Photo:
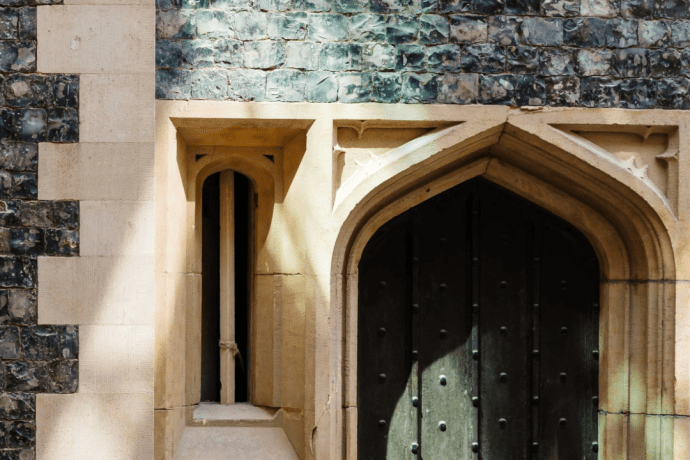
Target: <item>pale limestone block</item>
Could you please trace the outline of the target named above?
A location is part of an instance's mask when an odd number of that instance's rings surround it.
[[[85,256],[154,256],[154,204],[151,200],[146,202],[132,201],[82,201],[80,205],[80,255]]]
[[[153,459],[153,409],[151,393],[133,394],[79,394],[59,395],[38,394],[36,398],[37,417],[36,460],[63,460],[67,458],[71,460],[149,460]]]
[[[274,336],[273,332],[274,316],[274,275],[254,275],[254,289],[250,323],[252,344],[251,357],[252,362],[261,363],[261,366],[254,366],[253,377],[250,381],[252,385],[251,392],[253,402],[258,405],[273,406],[278,405],[274,398]]]
[[[675,413],[681,415],[690,416],[690,283],[676,283],[676,311],[675,324],[676,328],[675,335]]]
[[[274,276],[275,306],[274,342],[280,345],[274,349],[274,372],[278,369],[279,375],[274,374],[274,380],[280,382],[280,395],[278,399],[280,407],[299,408],[303,407],[304,401],[304,353],[305,301],[306,295],[305,275],[292,275],[288,276]]]
[[[119,325],[124,324],[152,325],[154,308],[154,261],[152,256],[141,257],[77,257],[73,258],[39,257],[38,264],[38,280],[41,288],[38,292],[38,316],[39,324]]]
[[[152,142],[154,138],[154,71],[144,73],[130,74],[124,73],[108,75],[86,74],[81,76],[80,89],[80,142]]]
[[[88,74],[153,72],[155,64],[155,6],[151,4],[146,6],[124,5],[72,5],[40,6],[37,13],[38,39],[37,63],[38,73],[75,73]],[[103,87],[105,91],[111,88]]]
[[[71,144],[39,143],[38,172],[40,179],[38,183],[38,200],[79,200],[82,191],[81,180],[81,151],[83,144]]]
[[[172,459],[174,454],[175,449],[179,443],[181,436],[186,424],[186,407],[170,409],[154,409],[154,459]]]
[[[673,419],[674,423],[673,450],[673,460],[685,460],[690,458],[690,418],[686,417],[678,417]]]
[[[86,325],[80,327],[79,392],[103,394],[108,393],[131,394],[153,394],[153,380],[154,334],[153,326],[123,325]]]
[[[187,427],[184,431],[174,458],[178,460],[224,460],[229,458],[228,453],[232,452],[231,459],[236,460],[299,460],[282,428],[224,427]]]

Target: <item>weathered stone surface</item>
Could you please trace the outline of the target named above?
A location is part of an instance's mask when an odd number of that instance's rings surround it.
[[[583,16],[606,17],[608,18],[618,16],[620,9],[620,0],[581,0],[580,13]]]
[[[182,49],[182,44],[179,42],[167,40],[156,40],[156,66],[159,68],[175,68],[183,66]]]
[[[450,41],[456,43],[467,44],[486,43],[488,36],[488,27],[485,18],[477,16],[467,16],[453,15],[450,20]]]
[[[314,12],[320,12],[329,11],[331,8],[330,0],[293,0],[293,8],[300,10],[304,10]]]
[[[682,18],[687,17],[689,5],[686,0],[653,0],[653,13],[655,17],[670,18]]]
[[[319,103],[334,102],[337,100],[338,92],[338,74],[333,72],[316,71],[306,73],[306,79],[305,100],[308,102],[315,102]]]
[[[284,43],[280,41],[254,41],[254,42],[244,42],[244,66],[248,68],[255,68],[267,70],[278,68],[282,66],[285,62],[285,52]]]
[[[600,50],[580,50],[577,55],[577,64],[579,76],[603,76],[611,74],[613,53],[609,50],[604,49]]]
[[[191,82],[192,86],[191,95],[193,99],[210,99],[221,100],[227,98],[227,71],[218,69],[200,69],[192,72]]]
[[[79,81],[79,75],[56,75],[54,82],[54,103],[56,107],[78,108]]]
[[[37,308],[36,291],[32,290],[16,289],[12,289],[8,291],[8,321],[10,324],[29,325],[35,324],[37,320]]]
[[[9,323],[10,318],[9,309],[8,290],[0,290],[0,325],[4,325]],[[9,242],[6,246],[2,248],[2,252],[5,253],[9,251]],[[9,229],[1,229],[0,233],[5,233],[9,234]],[[0,381],[4,380],[0,371]]]
[[[0,418],[7,420],[33,420],[35,416],[35,395],[28,393],[0,393]]]
[[[21,342],[24,353],[25,359],[30,360],[51,360],[59,358],[60,354],[59,344],[60,338],[55,329],[51,326],[33,326],[29,327],[24,327],[21,332]]]
[[[631,108],[646,109],[654,107],[656,100],[656,82],[653,80],[637,79],[630,79],[626,80],[622,80],[620,86],[620,105],[625,108]]]
[[[0,39],[15,39],[19,38],[19,31],[18,27],[19,23],[19,10],[14,8],[4,8],[0,7]]]
[[[259,0],[258,4],[260,10],[265,11],[285,11],[289,9],[291,5],[291,0]]]
[[[505,52],[502,48],[495,45],[487,44],[482,44],[478,45],[469,45],[464,48],[461,58],[461,67],[467,72],[492,73],[498,73],[504,71],[505,67]]]
[[[473,0],[439,0],[438,5],[440,13],[461,12],[469,12],[473,11]]]
[[[5,424],[7,428],[7,447],[14,448],[35,447],[35,440],[36,428],[35,423],[24,421],[6,421]]]
[[[49,142],[64,143],[74,143],[79,141],[79,116],[77,110],[69,108],[50,108],[47,114],[47,139]]]
[[[420,17],[419,42],[423,44],[437,44],[444,43],[448,41],[450,31],[448,19],[442,16],[436,15],[423,15]]]
[[[479,92],[479,75],[468,73],[455,74],[445,73],[439,83],[438,94],[437,99],[439,103],[456,104],[471,104],[476,102],[477,95]]]
[[[580,12],[580,0],[542,0],[541,5],[541,14],[548,16],[577,16]],[[589,0],[582,0],[583,5],[589,3]],[[592,16],[595,14],[586,14],[582,14],[588,16]]]
[[[397,53],[396,60],[396,71],[404,71],[423,70],[426,63],[426,57],[425,48],[420,45],[399,45],[395,48]]]
[[[640,47],[649,48],[669,47],[671,43],[671,27],[669,22],[664,20],[660,20],[658,21],[640,21],[638,24],[638,42]]]
[[[586,48],[594,48],[606,46],[606,21],[599,18],[575,18],[573,19],[568,19],[564,21],[564,44],[574,46]]]
[[[332,0],[332,7],[333,11],[337,12],[350,13],[356,13],[364,10],[368,3],[366,0]]]
[[[504,0],[474,0],[475,7],[475,11],[481,14],[494,15],[503,13],[504,5]]]
[[[562,76],[556,77],[548,77],[544,79],[546,90],[546,104],[552,106],[573,106],[579,104],[580,94],[580,81],[578,77]]]
[[[690,98],[688,95],[690,92],[690,79],[684,78],[666,78],[657,81],[657,87],[656,102],[658,107],[669,109],[680,109],[687,110],[690,106]]]
[[[395,103],[399,101],[402,95],[402,75],[397,73],[376,73],[373,75],[371,99],[373,102],[390,103]]]
[[[0,287],[11,287],[34,288],[36,284],[36,259],[29,259],[13,257],[0,257]]]
[[[23,74],[11,74],[5,80],[3,86],[3,93],[6,105],[17,107],[37,107],[51,105],[53,104],[53,78],[47,75]]]
[[[240,68],[243,64],[244,52],[243,43],[240,41],[227,39],[229,40],[217,40],[215,43],[213,59],[216,67],[228,69],[229,68]]]
[[[505,14],[522,15],[534,15],[538,13],[540,9],[540,0],[505,0]]]
[[[45,234],[45,254],[52,256],[75,256],[79,254],[79,232],[74,230],[60,229],[46,229]]]
[[[259,70],[239,69],[228,71],[228,98],[235,101],[255,101],[259,102],[264,100],[266,88],[266,73]]]
[[[8,198],[11,196],[12,182],[12,176],[9,172],[5,171],[0,171],[0,197],[4,198]]]
[[[210,4],[210,0],[172,0],[179,2],[179,7],[183,9],[205,9],[209,8]]]
[[[606,35],[607,46],[617,48],[624,48],[637,46],[638,42],[638,37],[637,28],[638,22],[635,20],[617,19],[607,20]]]
[[[22,346],[20,338],[20,328],[13,326],[0,326],[0,359],[21,359],[23,356]]]
[[[433,47],[429,47],[427,50],[428,57],[427,62],[427,69],[431,72],[456,72],[460,70],[460,57],[461,55],[460,46],[453,44],[447,45],[440,45]]]
[[[503,46],[516,45],[521,42],[521,27],[522,19],[517,17],[500,16],[489,17],[488,30],[488,39],[490,43]]]
[[[538,72],[539,66],[539,50],[541,49],[527,46],[507,47],[507,69],[510,73],[519,74],[533,74]]]
[[[51,362],[48,368],[49,375],[51,380],[51,384],[50,391],[54,393],[66,394],[67,393],[75,393],[78,388],[78,360],[57,360]]]
[[[541,18],[525,18],[522,23],[521,28],[523,39],[526,44],[544,46],[560,46],[563,42],[563,20],[555,18],[551,19]]]
[[[575,57],[571,51],[565,48],[542,48],[540,54],[539,74],[543,76],[562,76],[573,75],[575,72]]]
[[[269,38],[274,39],[299,40],[305,39],[307,32],[307,14],[302,12],[296,13],[268,13],[267,33]]]
[[[79,218],[80,212],[79,201],[56,201],[52,203],[52,211],[53,226],[60,228],[77,229],[79,225]]]
[[[365,70],[394,70],[396,63],[396,58],[397,52],[395,47],[391,45],[379,44],[364,44],[362,50],[362,68]]]
[[[78,327],[76,326],[62,325],[64,326],[54,326],[60,337],[60,350],[59,355],[64,359],[74,359],[78,358],[79,351],[78,332]]]
[[[621,0],[621,13],[622,17],[627,18],[648,18],[651,14],[651,6],[652,0]]]
[[[529,75],[517,75],[517,84],[515,96],[515,103],[520,106],[544,106],[546,98],[546,93],[544,80],[540,77]]]
[[[18,37],[22,40],[36,40],[37,36],[36,7],[27,7],[19,9],[19,32]]]
[[[482,75],[480,78],[480,88],[478,100],[479,103],[486,104],[513,105],[517,83],[517,78],[513,75]]]
[[[197,37],[209,39],[223,39],[234,38],[234,13],[216,10],[199,10],[196,17],[197,25]]]
[[[29,41],[1,40],[0,43],[0,72],[36,72],[36,46],[35,42]]]
[[[665,50],[654,50],[650,51],[649,56],[650,72],[652,77],[659,78],[680,76],[682,61],[682,54],[680,51],[673,49],[669,49]]]
[[[392,44],[400,44],[413,42],[416,39],[419,27],[417,19],[413,16],[395,15],[390,15],[387,20],[387,26],[386,31],[387,37],[387,41]]]
[[[319,63],[320,70],[338,71],[353,70],[360,70],[362,57],[362,45],[347,43],[324,43],[321,48]]]
[[[39,362],[13,361],[13,362],[3,362],[5,373],[5,389],[9,392],[50,392],[52,385],[51,379],[44,363]]]
[[[189,39],[194,38],[196,31],[196,12],[192,10],[176,10],[162,11],[157,11],[156,26],[156,37],[162,39]]]
[[[319,42],[324,41],[340,41],[348,39],[348,18],[340,14],[311,14],[309,17],[309,39]]]
[[[259,40],[265,38],[267,34],[267,17],[265,13],[259,12],[237,12],[235,18],[235,34],[237,39],[244,40]]]
[[[183,66],[187,68],[197,69],[202,68],[209,68],[214,66],[214,41],[198,39],[196,40],[186,40],[182,42],[182,52]]]
[[[354,41],[385,41],[387,37],[387,29],[386,16],[377,14],[358,14],[350,17],[348,25],[350,39]]]
[[[20,172],[12,174],[12,183],[10,191],[10,197],[18,199],[37,199],[37,174],[32,172]]]
[[[298,70],[284,69],[268,72],[267,78],[266,95],[266,100],[270,101],[299,102],[304,100],[305,96],[305,91],[306,79],[304,73]]]
[[[371,11],[379,13],[390,13],[401,12],[405,10],[409,1],[403,0],[369,0],[369,6]]]
[[[34,227],[43,228],[55,226],[53,218],[54,214],[54,207],[52,203],[44,201],[33,202],[31,201],[17,201],[18,213],[19,225],[27,227]]]
[[[341,74],[339,83],[338,100],[345,103],[352,103],[367,102],[371,99],[372,79],[372,74],[368,72],[359,72],[355,73],[349,73]]]
[[[411,103],[431,103],[436,101],[438,90],[438,76],[431,74],[424,74],[411,73],[403,75],[402,96],[402,102]]]
[[[0,142],[0,168],[11,171],[36,171],[37,167],[37,161],[38,149],[37,144],[27,143],[20,143],[7,140]]]
[[[226,10],[231,11],[245,11],[251,9],[251,3],[245,0],[210,0],[211,7],[214,9]],[[275,0],[279,2],[282,0]]]
[[[16,139],[14,128],[15,124],[15,113],[13,109],[9,108],[4,108],[0,107],[0,141],[12,139]]]
[[[25,142],[44,142],[47,138],[47,112],[43,109],[30,109],[19,109],[15,110],[14,123],[14,127],[17,140]]]
[[[634,48],[627,49],[617,50],[613,53],[612,63],[614,76],[623,77],[642,77],[650,75],[649,67],[648,50],[646,49]]]
[[[285,67],[307,70],[314,70],[318,69],[319,59],[319,53],[320,45],[312,42],[286,42],[286,52]]]
[[[672,46],[681,48],[690,47],[690,20],[686,20],[684,21],[675,21],[671,24],[672,38]]]
[[[11,226],[18,225],[19,223],[20,207],[19,209],[20,202],[15,201],[1,200],[0,203],[0,226],[8,227]]]

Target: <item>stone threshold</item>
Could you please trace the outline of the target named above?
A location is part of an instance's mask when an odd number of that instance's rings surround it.
[[[222,404],[215,403],[200,403],[193,407],[191,417],[188,421],[188,426],[200,427],[204,426],[239,427],[278,427],[282,426],[282,410],[279,408],[256,406],[250,403]]]

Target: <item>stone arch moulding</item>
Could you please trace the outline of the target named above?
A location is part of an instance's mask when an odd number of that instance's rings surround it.
[[[679,124],[671,115],[667,123],[651,115],[619,110],[613,126],[606,115],[575,110],[547,113],[518,113],[488,127],[486,121],[468,121],[429,133],[406,151],[391,151],[391,162],[379,161],[381,168],[371,168],[346,190],[338,190],[333,217],[340,226],[332,261],[332,338],[343,346],[333,348],[335,393],[342,399],[332,415],[339,429],[330,432],[339,458],[357,459],[357,266],[364,247],[378,228],[393,217],[435,195],[479,175],[522,196],[573,224],[588,237],[598,255],[601,269],[600,366],[600,412],[599,459],[674,459],[674,415],[686,413],[688,376],[676,376],[676,280],[688,278],[680,255],[683,205],[673,205],[678,196],[677,181],[668,180],[664,189],[646,175],[644,166],[617,157],[582,134],[589,131],[623,133],[621,139],[635,153],[637,135],[644,142],[644,132],[662,132],[667,138],[665,155],[678,159]],[[684,395],[677,402],[674,392]]]

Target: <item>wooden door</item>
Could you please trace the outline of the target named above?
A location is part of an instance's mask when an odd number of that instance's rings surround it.
[[[359,265],[358,376],[358,458],[363,460],[402,459],[571,460],[596,459],[597,446],[598,332],[598,264],[593,250],[585,237],[567,223],[514,194],[479,178],[436,196],[387,223],[370,239]]]

